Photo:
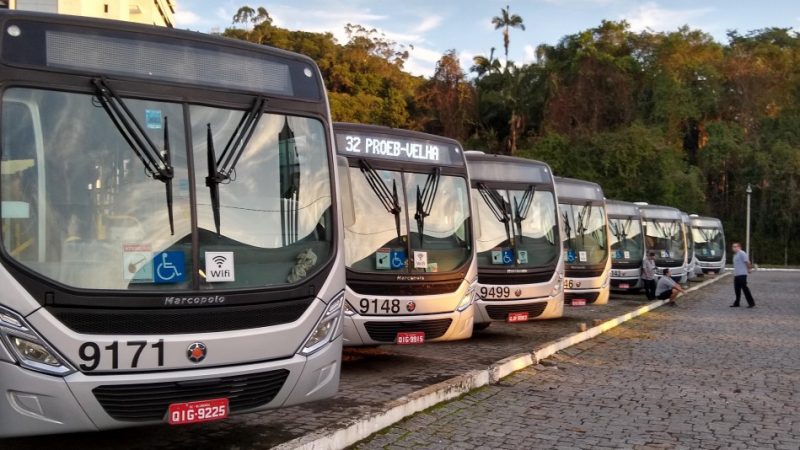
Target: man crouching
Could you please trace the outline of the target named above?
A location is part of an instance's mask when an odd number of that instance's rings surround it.
[[[686,293],[686,291],[675,282],[671,277],[671,271],[666,267],[663,271],[663,275],[659,280],[656,287],[656,298],[662,300],[670,300],[666,303],[672,306],[677,306],[675,299],[679,293]]]

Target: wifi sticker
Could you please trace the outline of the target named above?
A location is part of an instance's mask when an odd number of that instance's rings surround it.
[[[235,281],[234,266],[234,252],[205,252],[205,280],[208,282],[230,282]]]

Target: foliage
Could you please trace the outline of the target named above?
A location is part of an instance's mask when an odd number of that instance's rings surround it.
[[[511,29],[524,30],[523,18],[503,8],[492,24],[501,32],[506,65],[496,59],[494,49],[471,60],[471,77],[464,73],[453,49],[443,55],[430,80],[403,71],[410,52],[374,29],[348,24],[346,42],[339,42],[330,34],[288,30],[275,26],[266,9],[242,7],[224,35],[307,54],[317,62],[325,80],[334,119],[422,130],[462,140],[466,147],[548,161],[556,173],[600,182],[609,198],[672,205],[685,211],[721,217],[729,240],[744,240],[746,187],[752,185],[752,255],[757,262],[800,264],[800,97],[800,34],[787,28],[769,28],[743,33],[729,31],[727,42],[720,43],[701,30],[684,27],[668,32],[632,31],[626,22],[603,21],[596,27],[567,35],[554,45],[539,45],[536,62],[520,66],[508,61]]]

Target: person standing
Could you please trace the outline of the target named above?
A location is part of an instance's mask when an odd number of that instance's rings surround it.
[[[655,252],[650,252],[643,262],[642,271],[642,277],[646,296],[648,300],[654,300],[656,296],[656,288],[655,273],[656,269],[655,256]]]
[[[672,279],[670,269],[665,268],[663,272],[663,276],[659,279],[656,288],[656,298],[663,300],[670,300],[666,303],[672,306],[677,306],[675,299],[679,293],[686,293],[686,291],[676,282]]]
[[[734,280],[735,300],[731,307],[739,307],[742,292],[744,292],[745,297],[748,304],[748,308],[753,308],[755,304],[753,297],[747,283],[748,274],[752,272],[752,264],[746,252],[742,250],[739,242],[733,242],[732,247],[734,254],[733,258],[734,272]]]

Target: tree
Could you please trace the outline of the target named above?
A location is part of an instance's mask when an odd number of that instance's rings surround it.
[[[492,23],[495,27],[495,30],[503,28],[502,29],[505,54],[506,70],[508,67],[508,55],[510,40],[510,28],[517,28],[524,31],[525,29],[522,17],[516,14],[510,15],[510,6],[507,5],[506,7],[501,9],[501,15],[492,18]]]
[[[500,61],[494,57],[495,48],[492,46],[489,56],[477,55],[473,57],[473,64],[470,69],[471,72],[475,72],[479,78],[486,74],[499,72],[501,67]]]
[[[236,12],[233,17],[233,24],[241,24],[245,26],[245,28],[249,28],[249,25],[257,15],[255,10],[248,6],[241,6]]]
[[[474,94],[472,85],[468,83],[457,56],[455,50],[448,50],[437,63],[436,70],[432,78],[422,86],[418,104],[427,111],[423,126],[426,131],[460,140],[464,140],[468,135],[469,130],[474,121]]]

